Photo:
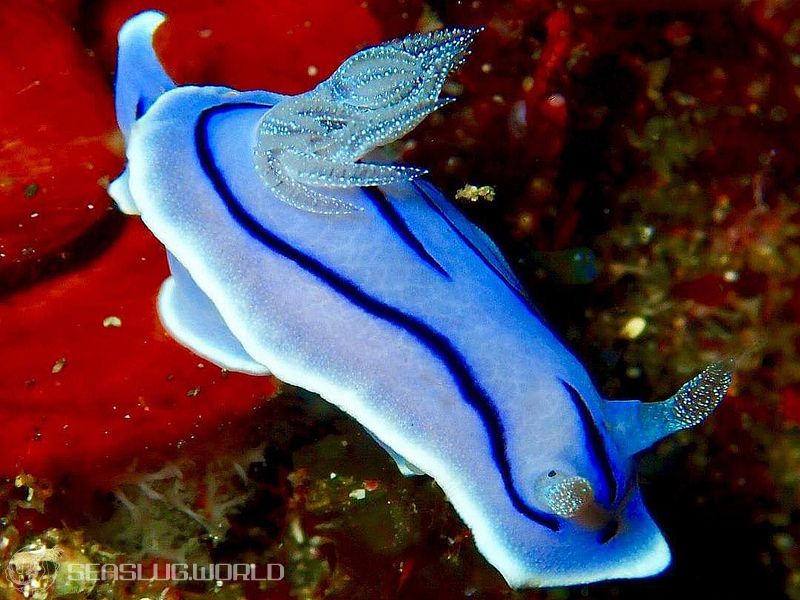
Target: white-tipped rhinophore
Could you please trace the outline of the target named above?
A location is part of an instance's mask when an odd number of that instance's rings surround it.
[[[575,475],[570,476],[554,470],[552,470],[538,478],[535,484],[537,504],[545,511],[551,514],[566,518],[576,517],[594,503],[595,497],[591,484],[586,478]]]
[[[674,419],[676,430],[695,426],[705,420],[717,407],[724,397],[732,381],[732,371],[734,364],[732,359],[727,359],[708,366],[704,371],[682,386],[676,394],[666,402],[670,403],[669,417]]]
[[[637,401],[613,401],[606,404],[605,411],[608,422],[618,446],[629,455],[635,454],[651,446],[658,441],[680,430],[696,426],[706,419],[717,407],[724,397],[731,383],[734,364],[733,359],[726,359],[706,367],[703,371],[681,387],[675,395],[661,402],[644,403]]]

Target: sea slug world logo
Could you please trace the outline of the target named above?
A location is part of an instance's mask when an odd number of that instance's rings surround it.
[[[228,582],[255,581],[278,581],[283,579],[285,575],[283,565],[279,563],[271,563],[264,565],[257,565],[253,563],[215,563],[204,565],[181,563],[108,563],[104,564],[94,563],[66,565],[66,579],[73,582],[98,581],[161,581],[174,583],[192,581],[214,581],[221,585]]]
[[[13,554],[6,566],[6,575],[8,579],[24,597],[28,598],[38,593],[46,592],[53,584],[60,568],[63,555],[59,548],[34,547],[20,550]]]
[[[92,586],[98,582],[109,581],[160,581],[173,583],[192,581],[214,581],[219,585],[229,582],[256,581],[281,581],[285,575],[284,566],[278,562],[259,565],[252,563],[216,563],[200,565],[196,564],[155,562],[149,563],[93,563],[66,560],[64,553],[59,547],[49,548],[42,546],[23,548],[12,555],[5,568],[7,578],[25,598],[44,598],[57,579],[61,585],[79,584]]]

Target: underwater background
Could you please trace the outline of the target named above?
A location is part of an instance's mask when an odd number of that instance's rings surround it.
[[[590,0],[564,3],[545,0],[194,0],[0,0],[0,565],[21,548],[59,545],[64,562],[282,563],[287,577],[267,584],[72,582],[60,578],[40,598],[385,598],[668,599],[800,598],[800,156],[800,4],[787,0]],[[471,55],[444,91],[457,99],[389,149],[402,162],[430,169],[430,178],[498,242],[550,325],[578,355],[608,399],[664,399],[707,364],[727,355],[738,359],[730,395],[705,425],[663,441],[640,461],[640,480],[646,502],[672,548],[674,564],[659,578],[514,593],[477,552],[467,530],[432,479],[402,477],[386,454],[359,425],[318,398],[276,380],[224,372],[168,339],[155,313],[155,295],[168,270],[162,249],[138,221],[125,219],[112,205],[105,188],[124,165],[123,142],[114,119],[112,90],[117,30],[129,16],[151,7],[170,17],[156,34],[156,48],[175,81],[299,93],[312,88],[358,48],[402,35],[447,26],[484,26]],[[22,596],[0,575],[0,599]]]

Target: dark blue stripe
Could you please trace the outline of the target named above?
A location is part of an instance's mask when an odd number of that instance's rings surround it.
[[[602,474],[605,482],[605,490],[607,490],[607,502],[609,508],[613,505],[617,497],[618,487],[606,445],[603,437],[585,401],[578,391],[568,383],[562,380],[564,386],[571,398],[581,421],[582,429],[586,435],[589,454],[595,464]]]
[[[447,272],[427,251],[419,239],[415,236],[394,206],[386,197],[382,190],[377,187],[366,187],[361,189],[372,201],[381,215],[395,232],[405,243],[414,252],[425,262],[446,278],[451,279]]]
[[[506,491],[515,509],[531,520],[553,531],[561,529],[558,520],[553,516],[535,509],[526,503],[515,487],[507,454],[504,430],[496,407],[479,384],[465,360],[446,337],[418,319],[380,301],[370,296],[353,283],[309,255],[302,252],[263,226],[241,203],[232,192],[214,159],[209,143],[208,125],[213,116],[245,108],[265,110],[269,105],[260,103],[246,102],[217,105],[202,111],[195,125],[195,142],[199,163],[234,220],[255,239],[269,249],[291,261],[366,312],[406,331],[431,351],[445,365],[466,402],[477,412],[488,435],[491,454],[500,474]]]
[[[580,394],[570,385],[562,380],[569,393],[576,407],[584,429],[589,437],[590,449],[594,454],[596,463],[602,471],[608,486],[609,494],[609,504],[613,504],[617,498],[618,488],[612,465],[605,443],[594,419]],[[427,203],[446,223],[487,267],[496,275],[529,311],[532,315],[541,321],[545,321],[535,307],[531,305],[528,299],[524,294],[472,241],[455,223],[419,183],[415,181],[415,186],[421,192]]]
[[[491,261],[453,221],[430,196],[423,186],[416,182],[414,182],[415,187],[421,192],[426,202],[446,223],[449,227],[473,252],[507,287],[523,304],[534,316],[543,321],[542,317],[535,308],[530,303],[528,299],[522,291]]]
[[[140,97],[136,104],[135,115],[135,119],[137,120],[142,117],[145,113],[147,109],[145,105],[145,98]]]

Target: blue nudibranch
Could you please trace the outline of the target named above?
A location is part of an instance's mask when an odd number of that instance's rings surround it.
[[[671,560],[667,544],[644,507],[635,476],[633,456],[672,432],[700,423],[721,401],[731,381],[728,361],[711,365],[664,402],[608,401],[600,397],[584,368],[541,321],[508,264],[493,243],[411,167],[358,162],[368,151],[400,137],[448,100],[438,98],[446,77],[463,58],[476,32],[458,28],[413,35],[358,52],[317,88],[293,98],[263,91],[242,92],[222,87],[175,86],[152,51],[151,38],[164,16],[151,10],[132,18],[120,31],[116,94],[118,120],[127,144],[127,168],[108,190],[124,212],[138,215],[166,247],[172,274],[161,289],[157,307],[165,327],[182,343],[221,367],[253,374],[271,374],[316,393],[359,420],[391,454],[405,474],[424,473],[433,476],[472,531],[478,548],[514,587],[579,584],[605,579],[649,576],[663,570]]]

